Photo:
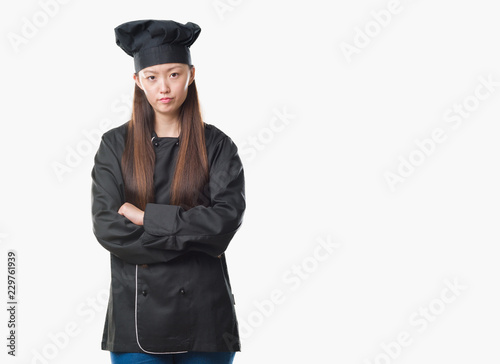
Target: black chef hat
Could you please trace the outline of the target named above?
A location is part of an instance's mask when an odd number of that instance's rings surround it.
[[[137,72],[144,68],[158,64],[169,63],[182,63],[191,65],[191,59],[189,47],[193,44],[198,37],[201,29],[197,24],[190,22],[183,24],[170,20],[153,20],[140,20],[124,23],[115,28],[116,43],[121,48],[129,55],[134,57],[135,72]]]

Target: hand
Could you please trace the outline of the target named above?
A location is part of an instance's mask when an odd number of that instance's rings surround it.
[[[141,210],[132,204],[127,202],[122,205],[118,211],[119,214],[125,217],[130,220],[134,224],[142,226],[143,225],[144,217],[144,211]]]

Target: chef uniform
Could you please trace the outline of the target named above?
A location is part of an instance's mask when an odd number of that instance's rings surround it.
[[[245,209],[244,171],[237,147],[228,135],[213,125],[204,123],[205,138],[209,167],[209,181],[206,189],[209,199],[208,203],[185,210],[179,206],[169,204],[171,186],[181,139],[173,137],[159,137],[153,132],[151,139],[155,153],[154,183],[155,201],[146,205],[143,226],[136,225],[116,211],[126,202],[121,167],[121,160],[127,136],[127,122],[104,133],[95,158],[95,164],[92,170],[92,209],[93,231],[99,243],[111,253],[111,285],[101,349],[118,352],[161,354],[197,351],[208,352],[229,352],[241,351],[232,291],[224,251],[241,225]],[[173,62],[191,64],[189,49],[201,30],[195,23],[182,24],[171,21],[149,20],[125,23],[115,29],[117,44],[134,59],[136,71],[152,65]]]

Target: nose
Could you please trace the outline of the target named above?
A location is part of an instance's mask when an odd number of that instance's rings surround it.
[[[162,77],[161,79],[160,86],[160,93],[164,93],[166,94],[170,92],[169,84],[168,83],[167,79]]]

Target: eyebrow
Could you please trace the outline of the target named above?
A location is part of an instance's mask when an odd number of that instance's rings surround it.
[[[144,73],[148,73],[157,74],[159,73],[153,70],[144,70]],[[181,66],[175,66],[168,68],[166,71],[168,72],[172,70],[177,68],[181,68]]]
[[[170,71],[177,68],[181,68],[181,66],[177,66],[179,65],[175,66],[174,66],[167,69],[167,71]]]

